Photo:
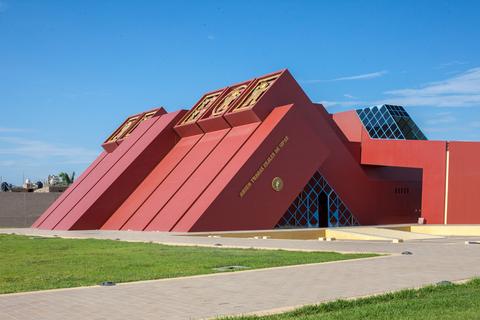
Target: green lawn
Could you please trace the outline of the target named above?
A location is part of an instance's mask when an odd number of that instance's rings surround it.
[[[236,265],[249,267],[251,269],[351,259],[375,256],[374,254],[343,254],[332,252],[297,252],[276,250],[233,249],[160,245],[151,243],[133,243],[108,240],[48,238],[10,235],[0,235],[0,293],[5,293],[93,285],[104,281],[123,282],[204,274],[219,272],[212,268]]]
[[[227,318],[238,320],[307,320],[320,319],[324,320],[341,319],[382,319],[409,320],[413,319],[434,320],[457,319],[461,320],[470,319],[480,319],[480,280],[478,279],[459,285],[449,285],[431,286],[416,290],[409,290],[367,298],[347,301],[343,300],[301,308],[291,312],[276,315],[261,317],[249,317]]]

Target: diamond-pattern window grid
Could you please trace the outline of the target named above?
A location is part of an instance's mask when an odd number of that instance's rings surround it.
[[[306,185],[303,191],[297,197],[277,224],[276,228],[298,228],[319,227],[319,223],[320,219],[319,214],[320,211],[318,198],[323,194],[326,196],[327,202],[329,227],[345,226],[358,225],[358,221],[349,210],[337,194],[331,187],[323,176],[317,171]]]
[[[380,107],[375,106],[375,107],[360,109],[356,110],[359,117],[371,138],[378,139],[427,140],[426,136],[421,131],[402,106],[384,105]]]

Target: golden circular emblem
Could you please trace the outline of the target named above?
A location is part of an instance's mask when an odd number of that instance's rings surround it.
[[[282,190],[284,185],[283,180],[279,177],[275,177],[272,181],[272,188],[276,191],[278,192]]]

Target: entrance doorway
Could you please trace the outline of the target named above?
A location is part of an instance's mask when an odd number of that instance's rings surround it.
[[[289,228],[332,227],[358,225],[358,221],[336,193],[334,189],[330,186],[325,178],[317,171],[312,177],[299,194],[276,225],[276,228]]]
[[[318,203],[317,205],[318,211],[319,217],[318,215],[319,227],[322,227],[321,228],[330,226],[329,225],[328,204],[328,198],[326,192],[322,192],[318,195],[317,199]]]

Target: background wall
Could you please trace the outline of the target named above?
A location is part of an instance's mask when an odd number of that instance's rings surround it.
[[[0,192],[0,227],[30,227],[37,218],[62,194],[60,192],[48,193]]]
[[[480,155],[480,143],[476,142],[449,142],[449,151],[450,155],[449,159],[448,202],[448,208],[447,223],[452,224],[480,224]]]

